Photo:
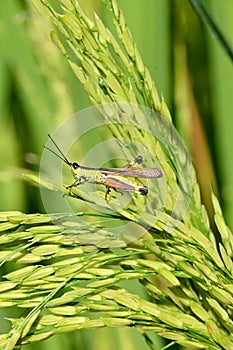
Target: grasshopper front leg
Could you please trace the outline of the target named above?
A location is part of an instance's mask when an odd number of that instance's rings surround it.
[[[71,190],[68,192],[70,193],[72,188],[80,185],[85,183],[86,182],[86,178],[84,176],[80,176],[70,185],[66,186],[66,190],[67,189]]]

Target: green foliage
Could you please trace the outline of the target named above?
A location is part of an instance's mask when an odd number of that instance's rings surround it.
[[[233,301],[232,275],[233,267],[231,258],[232,250],[232,235],[224,222],[217,199],[213,197],[216,214],[216,221],[222,240],[220,248],[221,257],[211,241],[193,225],[189,228],[180,222],[171,222],[171,218],[163,215],[157,224],[162,226],[168,219],[176,228],[162,239],[156,234],[157,230],[151,228],[150,233],[126,247],[103,250],[96,245],[77,246],[77,238],[69,234],[65,235],[59,232],[65,228],[54,226],[50,217],[43,215],[27,215],[17,212],[1,213],[1,263],[16,263],[17,268],[4,275],[4,279],[1,283],[1,307],[17,306],[30,311],[25,318],[14,319],[10,333],[1,336],[1,345],[8,349],[13,349],[15,345],[42,340],[54,334],[72,331],[78,329],[85,329],[109,326],[113,327],[134,326],[144,332],[150,330],[186,346],[214,349],[232,348],[232,339],[229,333],[231,329],[231,305]],[[119,282],[139,279],[151,296],[150,301],[121,287]],[[152,259],[142,258],[150,253]],[[80,226],[77,230],[83,230]],[[157,257],[155,261],[152,256]]]
[[[98,205],[108,210],[101,212],[78,212],[72,215],[86,219],[75,224],[62,213],[56,215],[58,219],[66,219],[56,226],[50,216],[39,214],[23,214],[19,212],[2,212],[0,218],[0,261],[6,270],[0,284],[0,307],[4,308],[16,306],[26,312],[20,317],[11,317],[12,328],[9,333],[0,336],[0,346],[9,350],[21,345],[43,340],[55,334],[104,327],[135,327],[143,334],[149,346],[154,347],[146,332],[152,331],[183,346],[208,349],[233,349],[232,330],[233,275],[232,253],[233,235],[225,223],[217,198],[212,194],[216,232],[219,236],[219,245],[215,240],[205,208],[201,203],[199,189],[194,170],[184,149],[168,131],[172,124],[166,103],[160,99],[150,74],[144,65],[122,13],[115,0],[105,1],[114,23],[116,34],[109,30],[97,15],[88,16],[76,1],[62,0],[54,8],[51,1],[42,1],[50,10],[51,18],[57,30],[52,32],[52,39],[63,53],[94,104],[98,104],[98,111],[110,126],[111,134],[116,138],[124,140],[129,138],[152,149],[164,173],[167,188],[163,207],[157,210],[151,201],[145,202],[144,198],[134,197],[128,207],[124,208],[111,202],[107,205],[103,200]],[[124,238],[117,240],[113,237],[109,221],[140,223],[147,229],[142,238],[126,244]],[[148,295],[129,291],[124,282],[138,280]],[[44,186],[70,193],[56,184],[41,182],[37,176],[30,174],[30,178]],[[130,144],[124,143],[125,155],[129,159],[139,151]],[[93,197],[74,192],[72,195],[82,201],[94,201]],[[161,114],[149,115],[137,105],[142,104]],[[161,195],[152,187],[151,192],[152,199]],[[143,206],[145,214],[139,218],[138,214]],[[152,129],[160,130],[158,136]],[[138,129],[143,121],[144,129]]]

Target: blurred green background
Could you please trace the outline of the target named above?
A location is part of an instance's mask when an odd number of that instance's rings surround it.
[[[232,155],[233,143],[233,76],[232,63],[208,29],[201,23],[187,0],[119,0],[129,26],[140,51],[145,64],[149,69],[160,94],[166,101],[170,109],[174,122],[190,150],[197,172],[203,199],[211,216],[210,192],[212,187],[220,199],[227,223],[233,228],[233,159]],[[65,59],[51,41],[49,35],[51,30],[47,10],[41,5],[39,0],[28,1],[24,0],[9,0],[0,2],[0,162],[0,210],[20,210],[28,213],[45,211],[40,199],[39,190],[24,179],[22,174],[29,170],[38,171],[42,147],[47,141],[47,132],[51,133],[64,120],[79,110],[91,104],[82,86],[74,75]],[[40,344],[25,347],[25,349],[48,349],[54,346],[58,349],[128,349],[149,349],[137,330],[107,330],[103,329],[55,337]],[[216,21],[226,36],[232,40],[233,26],[233,13],[232,0],[205,0],[204,4],[211,15]],[[111,22],[100,0],[82,0],[86,7],[97,11],[107,24]]]

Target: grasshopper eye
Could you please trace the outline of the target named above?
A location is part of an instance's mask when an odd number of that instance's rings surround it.
[[[79,167],[78,163],[74,162],[72,164],[73,169],[75,170],[79,168]]]

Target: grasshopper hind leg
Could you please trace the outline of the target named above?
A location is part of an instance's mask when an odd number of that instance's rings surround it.
[[[128,169],[129,169],[135,166],[136,165],[137,165],[141,164],[143,160],[142,156],[138,155],[140,156],[138,156],[132,161],[128,163],[124,166],[122,167]]]

